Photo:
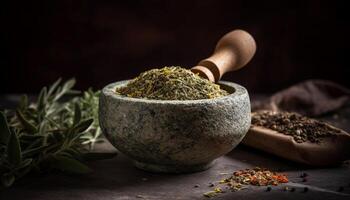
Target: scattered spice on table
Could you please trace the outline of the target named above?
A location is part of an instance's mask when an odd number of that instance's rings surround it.
[[[227,186],[232,191],[238,191],[244,189],[245,189],[244,185],[263,186],[276,186],[282,183],[288,183],[288,178],[286,175],[277,173],[269,170],[265,168],[256,167],[252,169],[249,169],[240,170],[233,172],[232,176],[229,177],[219,181],[219,185],[223,184]],[[212,197],[218,194],[218,193],[222,193],[224,192],[220,189],[216,188],[214,190],[203,194],[207,197]],[[267,187],[267,191],[271,191],[271,187]]]
[[[320,143],[321,139],[327,137],[334,136],[341,132],[340,130],[333,127],[324,122],[309,118],[296,113],[288,112],[257,111],[252,113],[252,125],[268,128],[283,134],[292,136],[294,140],[298,143],[306,142],[316,143]]]

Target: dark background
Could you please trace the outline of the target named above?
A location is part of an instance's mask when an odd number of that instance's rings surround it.
[[[35,93],[43,86],[55,81],[59,77],[67,78],[76,77],[78,89],[85,89],[91,86],[98,89],[111,82],[131,78],[148,69],[170,65],[178,65],[190,67],[211,54],[218,39],[227,32],[239,28],[249,31],[256,39],[258,50],[252,61],[243,69],[237,72],[225,75],[223,79],[236,82],[246,87],[252,92],[273,92],[303,80],[312,78],[333,80],[349,87],[347,81],[349,74],[346,60],[349,43],[349,25],[346,19],[346,5],[338,1],[249,1],[245,0],[233,1],[204,0],[190,1],[115,1],[61,0],[59,1],[14,1],[8,5],[2,5],[2,34],[1,83],[0,93]]]

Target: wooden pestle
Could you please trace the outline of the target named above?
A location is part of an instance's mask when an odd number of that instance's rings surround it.
[[[338,164],[350,158],[350,134],[340,129],[336,137],[323,138],[320,143],[313,143],[309,142],[297,143],[291,136],[279,133],[271,129],[252,125],[241,143],[276,155],[290,160],[314,166],[324,166]],[[221,38],[217,44],[213,54],[210,57],[199,62],[197,66],[193,67],[191,71],[213,82],[217,82],[220,80],[224,73],[237,70],[246,65],[251,59],[255,53],[256,49],[256,44],[252,36],[248,33],[242,30],[235,30],[228,33]]]
[[[199,64],[191,69],[192,72],[197,73],[201,76],[213,82],[217,82],[220,80],[224,73],[237,70],[241,68],[247,64],[251,59],[255,53],[256,49],[256,44],[253,38],[250,34],[245,31],[241,30],[235,30],[228,33],[221,38],[217,44],[214,52],[212,56],[199,62]]]

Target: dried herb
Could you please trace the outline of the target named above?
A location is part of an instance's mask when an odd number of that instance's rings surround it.
[[[125,87],[117,88],[116,92],[129,97],[140,98],[163,100],[187,100],[210,99],[228,95],[228,93],[224,90],[220,89],[220,86],[205,79],[195,74],[189,70],[179,67],[166,67],[159,69],[153,69],[142,73],[137,77],[129,82]]]
[[[203,194],[205,197],[209,197],[210,198],[215,196],[219,194],[220,193],[224,193],[224,191],[219,187],[216,188],[212,191],[207,192]]]
[[[243,170],[235,171],[231,177],[223,179],[224,180],[219,181],[219,184],[223,184],[227,186],[232,190],[230,191],[238,191],[245,188],[244,186],[246,185],[261,186],[276,186],[281,183],[288,183],[288,179],[286,175],[280,174],[266,169],[264,168],[256,167],[253,169],[247,169]],[[215,196],[219,193],[223,193],[225,191],[222,191],[221,188],[217,187],[221,190],[217,190],[210,191],[204,194],[204,196],[209,197]],[[271,191],[271,187],[267,187],[267,191]]]
[[[63,84],[60,79],[49,87],[44,87],[41,91],[36,102],[30,104],[26,95],[22,97],[19,105],[16,110],[8,110],[0,113],[0,177],[2,185],[7,187],[12,185],[15,181],[32,171],[43,172],[41,171],[59,170],[70,173],[86,173],[92,170],[81,162],[86,158],[90,158],[91,153],[89,153],[95,143],[101,141],[101,131],[98,125],[97,114],[99,92],[94,92],[91,90],[84,92],[82,96],[71,98],[67,101],[62,100],[72,94],[77,94],[77,91],[72,90],[75,83],[74,79],[68,81]],[[100,156],[93,152],[93,158],[108,157],[105,153]]]
[[[286,112],[259,111],[252,113],[252,125],[258,126],[265,127],[276,131],[283,134],[292,136],[295,141],[299,143],[306,142],[319,143],[322,138],[333,136],[340,132],[340,130],[330,126],[326,123],[312,119],[306,117],[296,113]]]
[[[227,179],[222,180],[222,183],[226,183],[230,186],[234,186],[230,189],[236,190],[237,188],[235,187],[237,184],[246,185],[265,186],[270,185],[276,186],[280,183],[286,183],[288,182],[288,178],[284,175],[273,172],[263,168],[255,167],[257,168],[251,169],[240,170],[233,173],[233,174],[234,175]]]

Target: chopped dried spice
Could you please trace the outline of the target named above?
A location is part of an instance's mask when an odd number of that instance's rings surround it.
[[[252,113],[252,125],[259,126],[271,129],[276,131],[279,133],[292,136],[294,140],[298,143],[306,142],[319,143],[322,138],[333,136],[340,132],[340,130],[330,126],[326,123],[309,118],[296,113],[286,112],[259,111]]]
[[[203,194],[206,198],[207,197],[210,198],[218,195],[219,194],[215,191],[210,191]]]
[[[220,85],[213,83],[208,80],[201,77],[194,73],[189,70],[179,67],[165,67],[160,69],[153,69],[142,73],[137,77],[129,82],[125,87],[117,88],[116,92],[119,94],[135,98],[141,98],[163,100],[187,100],[210,99],[224,96],[229,94],[228,92],[220,88]]]
[[[234,175],[227,179],[225,179],[227,183],[238,183],[246,185],[264,186],[271,185],[277,185],[280,183],[287,183],[288,179],[285,175],[276,173],[277,172],[272,172],[266,169],[257,167],[253,169],[250,169],[240,170],[233,173],[233,174]]]
[[[288,179],[286,175],[280,174],[266,169],[264,168],[256,167],[253,169],[247,169],[243,170],[235,171],[231,177],[223,179],[219,181],[219,184],[224,184],[228,186],[231,190],[232,191],[238,191],[245,188],[244,185],[263,186],[271,186],[269,185],[276,186],[282,183],[288,183]],[[220,187],[220,192],[219,192],[216,187],[213,192],[216,196],[218,192],[219,193],[223,193],[223,192]],[[271,191],[271,187],[267,187],[267,191]],[[209,197],[206,192],[204,195],[205,196]]]

